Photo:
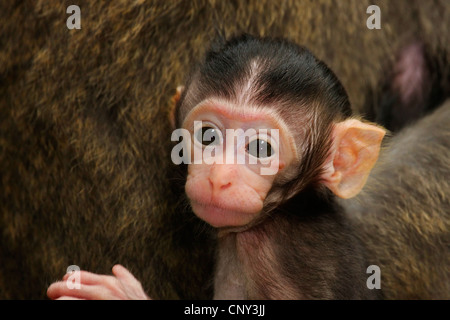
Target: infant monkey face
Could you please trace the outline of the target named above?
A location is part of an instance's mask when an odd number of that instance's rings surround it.
[[[209,102],[194,108],[182,126],[191,132],[190,149],[192,162],[189,164],[187,181],[185,188],[194,212],[202,219],[215,227],[243,226],[249,223],[261,212],[267,195],[277,174],[290,162],[294,159],[295,151],[287,148],[290,144],[284,132],[280,138],[280,126],[276,119],[267,116],[261,117],[261,110],[254,114],[248,110],[244,114],[221,104]]]

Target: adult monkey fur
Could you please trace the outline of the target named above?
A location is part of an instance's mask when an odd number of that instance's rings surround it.
[[[359,233],[360,241],[366,245],[367,263],[377,265],[381,268],[383,281],[382,290],[384,297],[395,296],[402,299],[450,299],[450,199],[449,195],[450,185],[448,178],[450,174],[450,68],[447,52],[430,53],[422,42],[416,40],[400,49],[394,63],[387,66],[388,71],[381,79],[378,91],[371,94],[366,107],[373,118],[392,130],[400,130],[393,138],[387,139],[379,160],[362,191],[356,198],[340,202],[354,223],[354,229]],[[404,289],[398,290],[397,285],[401,285]]]
[[[450,194],[450,184],[448,179],[450,172],[450,98],[432,113],[411,126],[403,130],[390,141],[382,153],[363,191],[355,198],[340,202],[352,219],[361,241],[366,245],[368,263],[378,265],[381,270],[381,286],[384,297],[395,297],[399,299],[450,299]]]
[[[352,104],[358,109],[364,99],[364,86],[375,85],[382,65],[393,56],[396,47],[412,34],[428,39],[433,49],[450,43],[445,23],[434,23],[449,20],[449,4],[446,0],[432,2],[412,1],[278,2],[268,0],[237,3],[200,1],[173,3],[169,1],[106,3],[79,2],[83,29],[68,31],[65,25],[67,2],[4,1],[0,4],[1,38],[0,55],[0,231],[0,297],[5,298],[44,298],[46,285],[55,280],[72,264],[100,273],[106,273],[118,261],[130,268],[152,298],[187,298],[212,296],[205,275],[211,271],[211,252],[207,236],[201,232],[205,227],[180,205],[172,203],[178,191],[171,188],[169,153],[170,126],[166,115],[176,84],[181,83],[191,61],[202,53],[218,24],[229,34],[242,31],[263,35],[286,36],[308,47],[331,66],[348,90]],[[371,31],[366,28],[366,8],[373,3],[379,5],[382,13],[382,30]],[[403,289],[403,283],[393,281],[388,298],[395,298]]]

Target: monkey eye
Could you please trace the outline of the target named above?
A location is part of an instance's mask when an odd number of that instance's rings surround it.
[[[204,126],[196,131],[195,136],[196,140],[205,146],[211,145],[220,144],[221,140],[221,136],[220,135],[219,130],[211,126]]]
[[[266,140],[260,139],[256,139],[252,141],[246,146],[246,148],[247,152],[251,155],[257,158],[267,158],[272,156],[274,152],[272,147],[270,143],[269,144]]]

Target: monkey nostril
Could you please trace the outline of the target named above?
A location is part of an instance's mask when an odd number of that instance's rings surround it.
[[[231,186],[231,182],[230,182],[226,184],[225,184],[220,187],[220,189],[223,189],[221,190],[229,188]]]
[[[224,190],[230,187],[232,184],[231,182],[225,183],[221,183],[217,181],[213,181],[215,180],[213,179],[208,178],[209,183],[210,187],[212,190],[217,189],[217,191],[220,190]]]

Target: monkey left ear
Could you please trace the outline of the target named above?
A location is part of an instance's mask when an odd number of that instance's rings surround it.
[[[378,158],[381,146],[381,142],[386,132],[385,130],[375,125],[365,123],[355,119],[351,119],[335,124],[332,134],[333,140],[330,155],[325,164],[325,171],[322,178],[326,186],[338,196],[345,199],[356,196],[364,186],[369,175]]]
[[[176,106],[179,100],[184,89],[184,86],[179,86],[176,88],[176,92],[172,98],[171,103],[171,108],[169,111],[169,120],[172,127],[172,129],[176,129],[176,125],[175,121],[176,117],[175,116],[176,110]]]

